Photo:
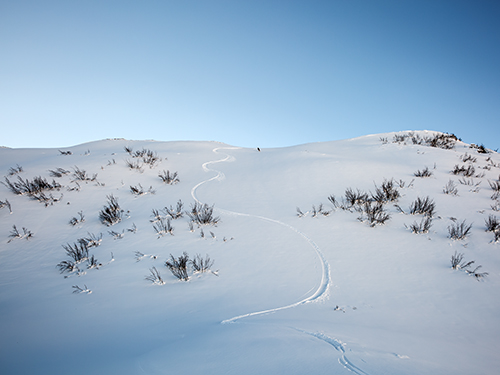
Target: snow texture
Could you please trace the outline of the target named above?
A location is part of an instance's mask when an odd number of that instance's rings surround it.
[[[172,142],[104,140],[62,149],[0,149],[0,170],[4,171],[0,193],[0,374],[327,374],[388,375],[415,374],[497,374],[500,367],[500,245],[484,223],[491,217],[500,219],[500,199],[493,189],[500,178],[500,157],[458,141],[448,150],[403,137],[407,132],[363,136],[355,139],[259,150],[235,147],[215,142]],[[373,194],[377,186],[393,178],[401,197],[382,206],[391,218],[383,224],[369,225],[360,205],[351,207],[342,198],[347,188]],[[411,223],[420,223],[425,215],[410,215],[409,208],[416,199],[430,197],[436,204],[429,232],[412,234]],[[8,185],[21,179],[31,181],[38,176],[57,183],[43,195],[15,194]],[[164,263],[185,256],[206,260],[210,268],[196,273],[188,262],[186,282],[172,274]],[[215,224],[201,225],[190,221],[190,209],[204,207],[213,208],[212,217],[221,219]],[[116,198],[119,219],[107,226],[98,217],[112,197]],[[464,221],[472,227],[464,240],[450,239],[449,227]],[[464,262],[474,261],[470,267],[451,269],[452,255],[462,254]],[[453,174],[455,165],[475,168],[472,178]],[[177,172],[178,183],[166,184],[158,175]],[[441,133],[419,130],[410,134],[421,140]],[[179,203],[183,203],[181,217],[168,216]],[[457,194],[446,194],[443,189],[452,180]],[[422,179],[414,173],[427,167],[432,174]],[[133,194],[131,187],[143,187],[148,194]],[[171,225],[159,235],[159,223]],[[140,150],[151,150],[149,161]],[[324,214],[312,214],[322,204]],[[338,206],[327,199],[335,194]]]

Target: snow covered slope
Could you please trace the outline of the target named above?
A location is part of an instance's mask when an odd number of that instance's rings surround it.
[[[500,367],[500,243],[495,242],[495,224],[500,216],[500,200],[494,189],[500,184],[500,155],[458,142],[446,150],[447,135],[421,131],[364,136],[360,138],[257,151],[213,142],[170,142],[105,140],[63,149],[0,149],[0,170],[3,174],[0,199],[0,374],[360,374],[497,374]],[[194,272],[192,262],[187,262],[187,281],[175,277],[166,264],[182,263],[183,257],[209,261],[206,272]],[[378,206],[372,197],[383,185],[399,197]],[[410,213],[417,199],[435,206],[432,215]],[[451,269],[451,257],[462,253],[462,263],[476,261],[467,267]],[[448,230],[461,224],[467,235],[462,239],[452,239]],[[117,222],[108,227],[101,219],[105,206]],[[204,214],[218,224],[199,224],[191,220]],[[432,225],[429,230],[414,234],[411,228],[427,222]],[[430,146],[431,140],[445,139],[444,148]],[[166,183],[161,180],[175,175],[179,182]],[[350,195],[358,195],[358,203],[349,204]],[[114,212],[110,199],[120,206]],[[414,176],[425,171],[430,177]]]

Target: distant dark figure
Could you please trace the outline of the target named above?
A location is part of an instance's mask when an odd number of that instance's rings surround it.
[[[258,148],[256,149],[260,152],[261,151],[260,148]]]

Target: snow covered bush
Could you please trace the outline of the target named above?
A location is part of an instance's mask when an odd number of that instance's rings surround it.
[[[468,274],[476,278],[478,281],[488,275],[488,272],[478,272],[482,266],[480,265],[473,269],[471,267],[476,261],[468,261],[468,262],[464,260],[464,253],[458,253],[455,251],[454,255],[452,255],[451,261],[452,269],[456,270],[460,269],[464,271]]]
[[[443,193],[446,194],[455,196],[458,195],[458,190],[455,183],[451,180],[450,179],[443,189]]]
[[[86,181],[84,182],[92,181],[96,181],[97,177],[97,174],[93,174],[92,176],[88,175],[86,171],[84,170],[79,169],[76,165],[74,168],[73,176],[74,180],[72,181]]]
[[[71,172],[62,168],[57,168],[54,170],[49,170],[49,173],[51,177],[61,178],[62,177],[65,175],[70,173]]]
[[[191,211],[185,213],[190,217],[191,221],[200,225],[216,225],[220,222],[220,217],[214,216],[213,212],[214,206],[210,206],[206,204],[203,204],[195,202],[195,204],[191,206]]]
[[[426,167],[421,171],[422,170],[417,170],[414,174],[415,177],[430,177],[434,174],[428,169],[430,168]]]
[[[155,268],[157,267],[152,267],[150,270],[150,275],[146,276],[145,279],[152,282],[154,284],[162,285],[165,284],[165,283],[161,276],[159,271]]]
[[[449,235],[451,239],[459,240],[463,240],[464,239],[470,234],[470,229],[471,231],[472,224],[466,224],[466,220],[461,221],[463,222],[457,223],[453,223],[448,227]]]
[[[419,197],[411,204],[409,209],[409,213],[413,215],[418,214],[420,214],[431,217],[434,215],[435,211],[435,203],[431,198],[427,196],[427,197],[423,199]]]
[[[17,164],[16,163],[16,167],[10,167],[9,170],[8,174],[11,176],[15,175],[15,174],[23,172],[23,168]]]
[[[413,232],[411,233],[419,234],[428,233],[429,230],[432,225],[432,218],[428,216],[425,216],[420,222],[420,223],[415,222],[409,225],[409,229]]]
[[[34,177],[31,181],[28,179],[23,180],[20,176],[17,176],[17,181],[12,182],[5,176],[5,182],[6,183],[2,182],[10,191],[17,195],[23,195],[25,194],[29,196],[34,197],[45,191],[56,190],[60,190],[62,186],[54,180],[50,183],[44,178],[40,176]]]
[[[196,254],[192,261],[191,262],[193,269],[196,272],[206,272],[210,270],[214,263],[214,261],[210,259],[209,255],[207,254],[205,258],[202,258],[200,254]]]
[[[156,192],[152,187],[152,186],[147,190],[144,189],[140,183],[136,186],[130,186],[130,189],[131,193],[137,196],[139,196],[147,194],[155,194]]]
[[[7,199],[4,201],[0,201],[0,209],[4,207],[8,207],[8,208],[11,214],[12,212],[12,208],[10,203]]]
[[[180,280],[186,281],[189,280],[188,270],[187,269],[189,262],[189,256],[185,251],[182,255],[176,258],[171,254],[169,260],[165,262],[166,267],[170,270],[173,275]]]
[[[390,215],[386,212],[382,203],[376,202],[371,202],[369,201],[364,203],[362,207],[362,215],[358,218],[361,222],[367,220],[371,227],[373,227],[378,224],[385,224],[386,221],[390,219]]]
[[[171,222],[169,218],[165,220],[164,218],[160,218],[159,220],[153,223],[153,227],[157,234],[158,234],[158,238],[159,238],[167,234],[169,234],[173,235],[173,230],[175,229],[171,226]]]
[[[84,216],[83,211],[78,212],[78,214],[79,217],[73,217],[69,222],[70,225],[74,226],[85,221],[85,220]]]
[[[389,180],[385,180],[380,187],[375,186],[375,193],[372,193],[372,199],[377,202],[382,203],[397,201],[400,196],[400,194],[393,179]]]
[[[465,177],[473,177],[475,174],[475,169],[473,165],[469,165],[465,166],[466,165],[459,166],[458,164],[456,165],[455,165],[451,172],[452,174],[457,175],[462,175]]]
[[[17,238],[18,239],[24,239],[28,240],[33,237],[33,233],[26,228],[24,226],[22,229],[23,233],[19,232],[19,231],[16,226],[17,225],[13,225],[13,229],[10,233],[9,237],[12,238],[7,242],[9,243],[13,240]]]
[[[102,223],[108,226],[113,225],[121,221],[123,215],[123,211],[120,207],[117,199],[112,194],[107,196],[108,203],[99,213],[99,218]]]
[[[164,183],[172,185],[177,183],[181,181],[178,178],[178,172],[175,172],[171,174],[170,171],[166,170],[168,171],[163,170],[162,172],[158,174],[158,176]]]
[[[176,205],[176,206],[175,210],[172,206],[168,207],[165,207],[163,210],[164,213],[174,220],[183,217],[183,202],[180,200],[179,200]]]

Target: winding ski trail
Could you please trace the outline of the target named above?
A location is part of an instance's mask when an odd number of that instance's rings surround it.
[[[331,284],[330,267],[321,250],[317,244],[305,234],[294,227],[281,221],[261,216],[226,210],[218,208],[218,211],[227,215],[247,217],[251,217],[281,225],[293,231],[303,238],[313,248],[321,263],[322,267],[322,277],[319,285],[313,294],[297,302],[287,305],[249,313],[233,317],[222,321],[222,324],[231,323],[244,318],[260,315],[272,313],[282,310],[293,308],[310,302],[322,300],[327,298],[329,289]],[[236,160],[233,156],[223,153],[225,157],[221,159],[207,162],[201,166],[207,172],[216,172],[215,176],[199,183],[191,189],[192,198],[199,203],[202,203],[197,197],[196,192],[199,187],[204,184],[214,180],[223,180],[226,176],[220,171],[215,169],[209,168],[209,165],[224,162],[230,162]],[[224,149],[231,150],[240,148],[234,147],[220,147],[213,150],[214,153],[219,153],[219,150]]]

